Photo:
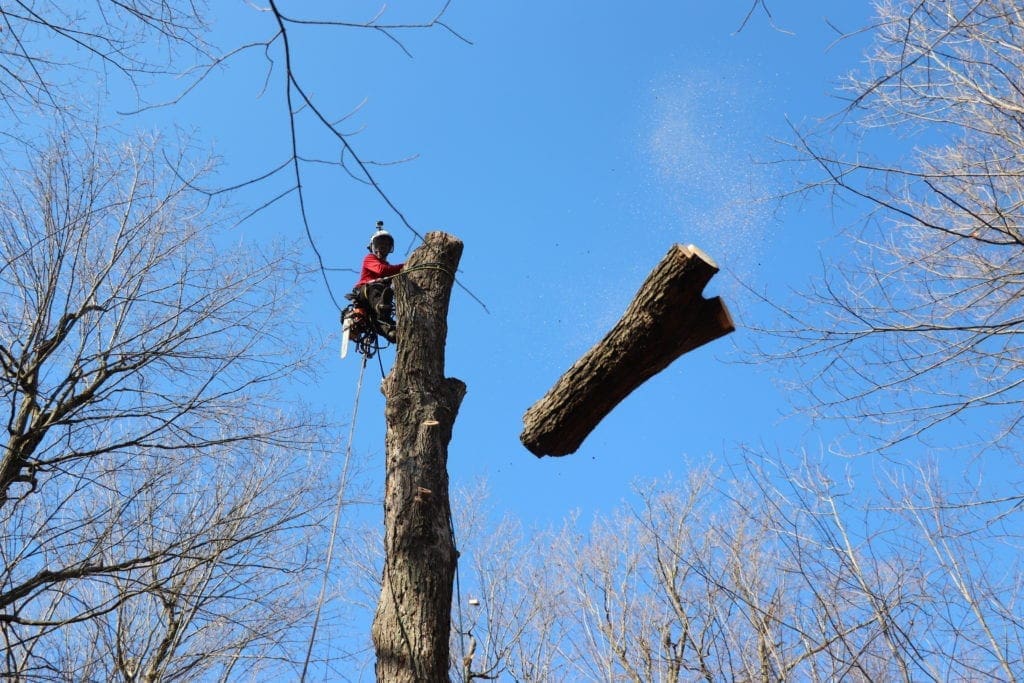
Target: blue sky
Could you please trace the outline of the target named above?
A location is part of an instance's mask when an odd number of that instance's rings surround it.
[[[790,123],[802,125],[841,109],[834,86],[860,60],[861,40],[834,44],[838,28],[851,31],[870,21],[869,3],[772,0],[739,31],[750,3],[647,2],[632,6],[608,2],[482,2],[455,0],[445,21],[472,45],[442,30],[396,32],[410,56],[382,34],[363,29],[293,29],[294,69],[302,85],[330,116],[341,118],[363,160],[400,163],[372,167],[379,183],[417,231],[446,230],[465,242],[459,282],[487,305],[487,311],[459,287],[454,291],[449,322],[448,373],[469,385],[448,455],[453,488],[487,479],[496,513],[511,513],[536,526],[557,525],[572,510],[587,518],[628,498],[634,480],[684,472],[690,462],[711,456],[726,461],[744,443],[783,455],[821,451],[827,438],[795,416],[777,370],[750,355],[754,328],[769,324],[772,313],[746,291],[750,287],[782,305],[797,287],[821,274],[819,250],[833,232],[836,218],[822,199],[777,203],[769,198],[794,186],[788,167],[770,163],[785,155]],[[649,271],[675,242],[697,244],[722,267],[705,294],[723,296],[738,327],[734,334],[688,354],[630,395],[570,457],[537,459],[519,443],[523,412],[618,319]],[[271,72],[262,50],[249,50],[204,81],[179,104],[129,121],[168,123],[192,129],[223,158],[222,181],[228,185],[263,174],[290,154],[280,61]],[[397,238],[397,259],[404,259],[417,240],[373,190],[326,164],[306,164],[302,178],[310,229],[328,268],[357,268],[376,220],[383,220]],[[318,384],[303,387],[306,397],[345,424],[351,416],[359,368],[358,356],[338,360],[338,311],[318,280],[305,303],[306,331],[326,338]],[[384,420],[377,361],[369,364],[353,443],[372,500],[382,493]],[[269,38],[276,29],[269,15],[240,2],[216,15],[215,36],[223,46]],[[294,193],[237,227],[242,239],[304,239]],[[300,151],[305,157],[337,160],[337,142],[307,122],[299,127]],[[294,183],[290,170],[235,196],[241,208],[260,205]],[[390,4],[381,21],[398,23],[425,19],[424,3]],[[338,300],[355,281],[355,273],[332,269],[327,277]],[[376,3],[347,3],[349,19],[367,20],[381,8]],[[282,10],[301,18],[303,2]],[[371,517],[380,513],[376,501],[362,511]],[[394,353],[385,350],[382,363],[389,369]]]
[[[489,313],[458,288],[451,308],[447,371],[469,385],[449,452],[453,485],[487,478],[495,506],[538,524],[555,523],[573,509],[588,513],[609,508],[629,494],[631,481],[685,469],[687,460],[731,451],[740,443],[786,448],[819,447],[800,420],[781,421],[790,408],[769,367],[746,364],[748,327],[765,324],[764,315],[742,284],[780,296],[820,271],[816,248],[831,232],[832,218],[823,205],[779,206],[765,199],[790,185],[783,168],[765,163],[785,153],[770,139],[788,136],[787,118],[798,123],[839,109],[832,85],[859,59],[854,45],[828,48],[836,36],[823,19],[851,29],[867,21],[867,7],[846,2],[809,11],[805,3],[770,3],[771,20],[759,11],[739,33],[746,4],[652,3],[626,10],[615,3],[454,3],[446,20],[474,45],[437,31],[401,34],[411,59],[378,34],[318,32],[331,45],[299,54],[296,70],[333,113],[344,114],[365,101],[351,120],[352,142],[365,158],[387,161],[416,156],[412,162],[380,168],[377,178],[417,231],[447,230],[465,241],[460,282],[486,303]],[[646,275],[674,242],[695,243],[723,268],[706,293],[723,295],[740,329],[732,336],[687,355],[635,392],[605,419],[574,456],[537,460],[518,443],[522,413],[617,320]],[[306,196],[315,239],[329,267],[356,267],[375,219],[383,219],[397,237],[399,258],[416,245],[413,237],[374,194],[331,168],[309,171]],[[227,127],[216,136],[229,176],[284,157],[280,94],[273,87],[257,104],[268,120]],[[347,421],[359,368],[356,360],[338,361],[332,347],[324,356],[322,381],[311,397]],[[357,448],[373,467],[383,461],[383,398],[369,380],[358,419]],[[244,228],[300,235],[293,204],[283,202]],[[333,329],[337,313],[322,292],[314,291],[308,310],[310,325]],[[255,127],[277,126],[260,149],[250,150]],[[330,278],[337,294],[348,290],[354,275],[333,271]],[[309,152],[331,149],[322,138]]]
[[[859,496],[872,497],[879,460],[843,460],[831,452],[839,425],[814,424],[793,409],[806,396],[795,375],[753,352],[778,314],[749,292],[753,290],[784,310],[796,301],[795,291],[823,277],[823,254],[843,256],[837,232],[858,217],[819,195],[773,200],[798,186],[807,170],[781,163],[793,125],[808,129],[844,107],[836,89],[843,75],[861,65],[864,36],[840,41],[836,29],[853,32],[871,22],[869,2],[769,0],[770,18],[759,7],[740,32],[750,2],[492,2],[453,0],[444,20],[471,44],[442,29],[395,31],[402,48],[379,31],[291,26],[294,73],[325,114],[342,121],[350,142],[371,167],[380,185],[416,231],[446,230],[465,242],[459,288],[454,289],[449,320],[447,372],[468,385],[449,451],[450,484],[457,489],[487,480],[490,509],[538,527],[558,526],[573,512],[585,527],[594,515],[617,509],[637,480],[683,475],[695,462],[735,463],[746,448],[795,465],[804,455],[850,471]],[[694,243],[722,267],[704,294],[723,296],[738,327],[735,333],[684,356],[623,401],[570,457],[537,459],[519,443],[523,413],[618,320],[646,275],[674,243]],[[242,52],[173,106],[122,120],[121,126],[169,125],[191,129],[223,159],[219,181],[228,186],[263,174],[285,161],[291,152],[279,49]],[[308,162],[302,166],[305,209],[336,300],[350,289],[376,219],[396,235],[398,261],[418,242],[377,193],[331,164]],[[359,357],[338,358],[339,314],[323,282],[316,279],[302,304],[305,326],[294,333],[323,338],[317,381],[297,389],[348,433],[359,372]],[[367,368],[353,443],[359,477],[351,493],[365,504],[346,507],[344,526],[379,522],[383,489],[384,403],[376,359]],[[271,38],[276,29],[271,16],[246,3],[221,3],[214,14],[214,40],[225,47]],[[306,240],[294,192],[235,228],[240,240]],[[300,155],[309,160],[337,161],[339,145],[303,112],[297,118]],[[242,214],[292,187],[295,178],[288,169],[233,196]],[[371,611],[341,622],[347,647],[366,647]],[[425,2],[389,4],[381,22],[422,22]],[[346,2],[344,19],[366,21],[381,9],[376,2]],[[320,16],[329,3],[279,2],[285,14]],[[961,476],[957,461],[943,460],[945,478]],[[909,443],[900,455],[921,456],[922,448]],[[168,98],[182,85],[161,83]],[[381,355],[386,370],[394,359],[390,349]],[[333,457],[341,468],[345,443]]]
[[[1012,468],[909,441],[891,459],[844,459],[834,453],[843,425],[813,423],[796,407],[809,402],[795,367],[770,362],[756,350],[775,342],[761,331],[800,299],[796,294],[848,257],[840,231],[861,217],[860,208],[814,193],[778,200],[809,179],[809,169],[786,163],[794,128],[813,129],[845,105],[837,89],[844,74],[860,66],[867,36],[838,37],[871,24],[871,2],[766,0],[746,19],[753,0],[624,3],[451,0],[442,27],[382,32],[358,28],[289,25],[294,75],[324,113],[340,125],[388,198],[338,168],[339,143],[303,109],[296,116],[307,236],[291,166],[231,195],[241,216],[271,202],[232,230],[232,238],[259,243],[277,238],[302,244],[312,265],[315,247],[327,270],[311,280],[295,336],[322,339],[315,379],[293,388],[348,434],[360,368],[358,355],[339,360],[338,303],[352,285],[375,221],[382,220],[397,239],[396,262],[418,246],[415,234],[444,229],[464,240],[465,249],[450,311],[447,369],[468,385],[449,451],[450,483],[458,490],[486,480],[494,515],[511,514],[531,526],[558,526],[573,513],[584,527],[594,515],[618,509],[637,480],[681,475],[710,458],[725,468],[753,452],[794,465],[805,455],[849,472],[859,500],[884,497],[879,465],[906,464],[895,480],[930,457],[941,464],[936,477],[967,482],[950,496],[1017,486]],[[571,456],[537,459],[519,443],[523,413],[617,321],[647,275],[674,243],[695,243],[722,267],[704,294],[725,299],[737,332],[682,357],[623,401]],[[292,155],[280,42],[239,52],[172,106],[116,118],[119,128],[181,128],[224,160],[214,182],[230,187],[267,173]],[[357,473],[344,525],[379,524],[384,471],[384,399],[379,390],[380,367],[374,358],[367,368],[353,441]],[[339,20],[420,23],[445,2],[278,2],[283,13],[301,20],[337,10]],[[250,2],[217,2],[210,11],[214,42],[222,49],[268,40],[278,31],[272,15]],[[929,130],[926,136],[829,139],[845,153],[896,157],[914,146],[941,140],[949,131]],[[937,445],[992,433],[987,416],[946,422],[929,435]],[[353,622],[336,620],[348,645],[366,646],[372,605]],[[105,73],[111,108],[122,113],[138,106],[115,73]],[[150,102],[174,99],[192,80],[159,80],[144,92]],[[866,504],[854,528],[869,539],[879,513]],[[331,457],[340,472],[346,450],[343,441]],[[395,354],[380,354],[386,371]]]
[[[759,10],[739,33],[748,4],[654,2],[630,8],[607,2],[515,3],[455,2],[446,19],[472,46],[439,29],[399,33],[412,58],[377,32],[312,29],[292,33],[297,76],[329,114],[348,117],[352,143],[366,161],[412,161],[375,168],[378,181],[417,231],[446,230],[466,243],[459,282],[487,305],[486,311],[460,288],[452,296],[447,371],[469,385],[449,453],[453,486],[487,478],[495,510],[511,512],[534,524],[556,523],[574,509],[587,516],[627,498],[632,481],[684,470],[688,459],[726,455],[742,443],[787,449],[819,445],[800,420],[782,420],[791,410],[771,368],[749,363],[749,327],[766,324],[766,314],[743,285],[780,297],[821,270],[816,248],[831,232],[832,218],[823,204],[779,205],[766,199],[792,185],[782,167],[765,163],[785,153],[772,139],[788,137],[788,126],[833,112],[842,105],[832,94],[835,82],[859,60],[856,44],[828,48],[837,35],[824,21],[852,30],[869,18],[866,3],[833,3],[811,9],[803,2],[771,2],[771,19]],[[674,242],[697,244],[722,267],[706,294],[723,296],[737,324],[738,332],[683,357],[624,401],[571,457],[537,459],[519,444],[522,413],[617,320],[647,274]],[[252,51],[199,87],[173,114],[178,125],[195,124],[223,157],[225,183],[260,174],[288,156],[288,141],[279,69],[264,83],[267,61]],[[356,268],[376,219],[383,219],[397,239],[400,260],[417,244],[415,238],[373,192],[332,167],[309,165],[303,178],[311,229],[328,268]],[[327,343],[320,381],[307,396],[344,422],[350,418],[359,360],[338,360],[336,343]],[[378,365],[372,363],[360,408],[354,447],[377,483],[383,461],[383,399],[377,389]],[[293,195],[238,228],[247,234],[303,237]],[[242,6],[216,26],[227,42],[271,34],[268,18]],[[306,313],[310,329],[337,336],[337,312],[322,286],[312,290]],[[336,147],[321,131],[307,125],[299,130],[303,155],[335,159]],[[256,205],[293,182],[288,173],[238,198]],[[349,290],[355,274],[336,270],[328,275],[336,297]],[[382,17],[397,22],[424,17],[399,6]]]

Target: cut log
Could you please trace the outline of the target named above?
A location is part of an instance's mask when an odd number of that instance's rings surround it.
[[[704,299],[701,292],[718,269],[714,261],[695,246],[674,245],[648,276],[622,317],[603,339],[578,360],[524,416],[524,428],[520,438],[525,447],[538,457],[546,455],[559,456],[574,453],[589,434],[610,411],[635,389],[683,354],[735,330],[729,311],[719,297]]]

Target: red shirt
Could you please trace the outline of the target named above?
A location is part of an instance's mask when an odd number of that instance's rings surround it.
[[[395,264],[393,265],[371,253],[366,256],[363,261],[359,281],[354,285],[357,287],[377,279],[397,274],[402,270],[404,264]]]

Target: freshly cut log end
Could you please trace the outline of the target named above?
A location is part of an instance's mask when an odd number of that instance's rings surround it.
[[[547,393],[524,414],[524,429],[519,439],[536,456],[562,456],[575,452],[590,433],[611,410],[635,389],[680,356],[734,330],[732,318],[721,298],[704,299],[703,289],[718,269],[714,261],[695,245],[674,245],[649,275],[616,325],[563,375]]]

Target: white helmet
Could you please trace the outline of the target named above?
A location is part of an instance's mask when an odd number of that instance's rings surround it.
[[[392,235],[383,228],[383,221],[377,221],[376,225],[377,229],[371,238],[366,248],[372,252],[375,246],[384,251],[384,255],[386,256],[394,251],[394,239]]]

